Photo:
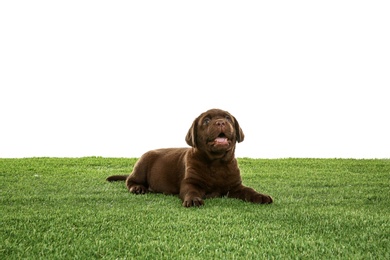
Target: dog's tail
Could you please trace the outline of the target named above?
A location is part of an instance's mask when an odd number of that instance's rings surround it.
[[[125,181],[129,175],[113,175],[108,177],[107,177],[106,181],[112,182],[113,181]]]

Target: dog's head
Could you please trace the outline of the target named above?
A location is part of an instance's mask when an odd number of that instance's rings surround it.
[[[205,152],[212,157],[223,157],[226,153],[230,153],[234,155],[234,150],[236,142],[242,142],[244,139],[244,134],[236,118],[229,113],[229,112],[218,109],[212,109],[203,113],[195,119],[186,136],[186,140],[187,144]]]

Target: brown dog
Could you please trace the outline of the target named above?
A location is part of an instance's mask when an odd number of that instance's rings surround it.
[[[108,177],[108,181],[126,180],[126,185],[130,192],[137,194],[143,194],[147,192],[154,192],[168,194],[179,194],[183,207],[200,206],[204,204],[203,199],[208,198],[225,196],[255,203],[272,203],[273,199],[267,195],[258,193],[254,189],[243,186],[237,162],[234,155],[236,142],[243,142],[244,134],[237,121],[230,113],[219,109],[212,109],[203,113],[195,119],[186,136],[186,142],[193,148],[173,148],[153,150],[146,153],[139,159],[130,175],[116,175]]]

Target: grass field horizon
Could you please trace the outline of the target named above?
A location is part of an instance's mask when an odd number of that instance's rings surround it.
[[[313,159],[305,158],[263,159],[238,158],[244,184],[272,196],[276,202],[270,205],[258,205],[228,198],[207,199],[204,206],[199,208],[183,208],[178,196],[167,196],[160,194],[135,195],[128,192],[123,182],[108,183],[104,180],[108,175],[130,173],[137,158],[110,158],[98,157],[64,158],[43,157],[39,158],[0,159],[1,197],[0,258],[7,259],[207,259],[390,259],[390,159]]]

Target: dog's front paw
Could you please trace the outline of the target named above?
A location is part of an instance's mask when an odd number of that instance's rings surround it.
[[[199,197],[188,197],[190,198],[186,198],[183,202],[182,205],[185,207],[201,206],[204,205],[204,200]]]
[[[263,194],[258,194],[254,196],[253,196],[251,200],[251,202],[255,203],[264,204],[269,204],[273,203],[273,198],[271,196]]]

